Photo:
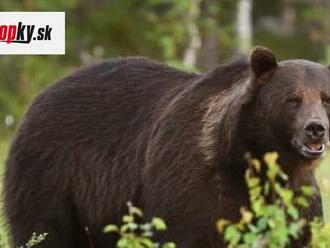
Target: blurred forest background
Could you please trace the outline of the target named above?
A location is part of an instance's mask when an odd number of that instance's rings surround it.
[[[154,58],[175,66],[192,70],[205,71],[236,54],[246,54],[253,45],[262,45],[271,48],[280,60],[291,58],[304,58],[330,65],[330,1],[326,0],[182,0],[34,0],[0,0],[0,11],[66,11],[66,55],[60,56],[0,56],[0,168],[4,161],[8,143],[20,118],[35,95],[48,85],[79,67],[112,57],[141,55]],[[328,220],[330,220],[330,197],[326,189],[330,187],[330,161],[325,160],[319,171],[319,178],[324,194],[324,203]]]

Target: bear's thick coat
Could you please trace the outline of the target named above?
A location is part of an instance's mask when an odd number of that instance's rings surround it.
[[[244,139],[258,133],[263,137],[268,135],[266,130],[251,128],[251,124],[261,121],[250,114],[249,106],[272,73],[276,66],[268,50],[257,48],[249,59],[241,59],[219,66],[205,74],[187,73],[145,58],[130,58],[116,59],[90,66],[54,84],[41,93],[32,104],[23,119],[10,149],[5,176],[5,211],[9,226],[13,247],[24,244],[33,232],[49,234],[39,247],[67,248],[72,247],[92,247],[97,248],[114,247],[116,236],[102,233],[102,228],[109,223],[121,223],[121,218],[127,211],[126,203],[130,201],[144,210],[146,220],[154,215],[163,218],[168,224],[168,231],[154,238],[160,241],[175,241],[178,248],[219,247],[222,241],[215,228],[216,219],[222,218],[237,220],[240,215],[239,210],[242,205],[249,205],[244,175],[247,164],[244,157],[247,151],[258,157],[272,147],[273,137],[267,137],[264,150]],[[305,184],[316,186],[313,171],[290,174],[296,185]],[[310,201],[311,207],[303,213],[308,219],[322,215],[320,198],[318,194]]]

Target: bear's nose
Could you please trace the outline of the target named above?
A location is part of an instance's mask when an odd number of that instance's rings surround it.
[[[325,136],[326,130],[326,129],[322,123],[318,121],[313,121],[309,123],[308,123],[304,130],[307,135],[312,138],[323,138]]]

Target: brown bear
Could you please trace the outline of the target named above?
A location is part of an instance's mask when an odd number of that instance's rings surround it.
[[[247,165],[245,158],[247,152],[258,158],[268,151],[278,151],[283,170],[289,175],[289,185],[294,189],[303,184],[317,187],[314,175],[314,168],[329,142],[330,88],[330,72],[328,67],[305,60],[292,60],[277,62],[272,52],[266,48],[256,47],[248,58],[239,59],[219,66],[205,74],[188,73],[145,58],[130,58],[116,59],[88,67],[52,85],[35,99],[22,121],[11,147],[6,167],[4,193],[5,212],[8,222],[13,246],[23,245],[33,232],[48,233],[46,240],[41,243],[40,247],[66,248],[71,247],[114,247],[117,237],[102,232],[102,228],[109,223],[120,223],[122,215],[126,213],[126,202],[130,201],[144,210],[147,219],[153,216],[162,217],[169,225],[168,231],[154,238],[160,241],[174,241],[178,248],[223,247],[221,239],[215,228],[215,223],[220,217],[236,221],[240,216],[238,208],[249,205],[244,176]],[[310,207],[302,213],[308,219],[322,215],[320,194],[316,194],[310,201]],[[297,243],[299,248],[306,240],[306,233]]]

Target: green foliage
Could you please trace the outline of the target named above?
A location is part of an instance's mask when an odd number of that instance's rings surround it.
[[[31,238],[30,239],[25,245],[18,247],[19,248],[27,248],[34,247],[41,243],[42,241],[46,239],[47,233],[40,234],[38,235],[35,233],[33,233]]]
[[[330,224],[328,224],[324,225],[319,219],[315,219],[311,224],[311,230],[312,236],[311,247],[314,248],[329,248],[330,246]]]
[[[9,247],[8,241],[6,237],[7,237],[5,232],[3,231],[6,229],[2,228],[1,227],[3,226],[0,226],[1,230],[0,228],[0,248],[5,248]]]
[[[116,246],[119,248],[154,248],[158,247],[165,248],[174,248],[176,247],[174,243],[170,242],[165,243],[161,245],[153,241],[152,238],[154,231],[164,231],[168,228],[165,223],[161,218],[155,217],[149,222],[145,223],[138,223],[138,220],[143,217],[143,212],[139,208],[135,207],[129,202],[128,205],[128,214],[122,217],[122,222],[123,222],[121,226],[114,225],[112,224],[108,225],[104,228],[104,232],[111,233],[117,233],[120,237],[118,241]]]
[[[229,247],[238,247],[242,248],[253,247],[263,247],[276,248],[285,247],[291,239],[297,239],[302,229],[306,224],[305,220],[300,218],[298,208],[305,208],[309,206],[306,197],[313,195],[314,189],[304,185],[297,193],[285,187],[287,176],[281,171],[277,161],[277,153],[270,153],[265,155],[264,160],[267,167],[265,172],[260,161],[249,158],[249,167],[246,173],[246,180],[248,188],[251,208],[247,209],[243,207],[241,209],[241,220],[237,223],[233,223],[227,220],[220,220],[218,223],[218,230],[223,233],[224,240],[229,244]]]
[[[47,233],[40,234],[38,235],[35,233],[33,233],[31,237],[27,243],[23,245],[18,247],[19,248],[29,248],[38,246],[42,241],[46,239]],[[9,248],[10,246],[8,241],[5,237],[5,235],[2,228],[2,230],[0,230],[0,248]]]

